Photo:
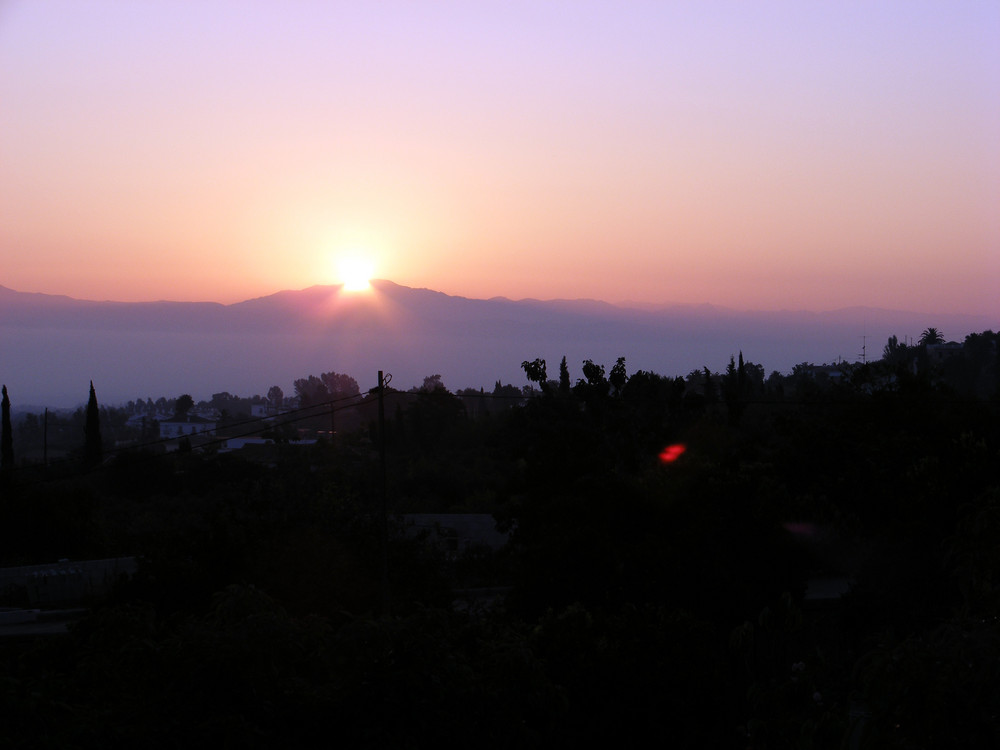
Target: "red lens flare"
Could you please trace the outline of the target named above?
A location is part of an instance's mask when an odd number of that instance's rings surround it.
[[[686,450],[686,445],[682,444],[673,444],[664,448],[664,450],[658,456],[660,461],[667,464],[675,462]]]

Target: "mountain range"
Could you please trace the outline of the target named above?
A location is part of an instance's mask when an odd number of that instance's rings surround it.
[[[375,385],[378,369],[393,374],[393,386],[405,389],[421,383],[425,375],[440,373],[449,389],[491,387],[497,382],[526,384],[520,362],[545,357],[552,375],[565,354],[575,380],[585,358],[607,365],[624,355],[629,373],[641,368],[672,376],[707,366],[720,372],[737,353],[767,369],[788,372],[796,362],[878,359],[889,335],[914,339],[928,326],[938,327],[948,339],[961,341],[967,334],[997,327],[997,321],[974,315],[939,315],[857,307],[824,312],[788,311],[743,311],[708,305],[675,305],[653,308],[611,304],[595,300],[473,299],[376,280],[368,292],[346,292],[339,284],[282,292],[233,304],[158,301],[138,303],[82,300],[64,296],[20,292],[0,286],[0,378],[19,405],[73,406],[85,400],[92,379],[103,403],[114,404],[137,398],[192,394],[197,401],[221,390],[244,396],[265,393],[275,383],[290,395],[294,379],[333,370],[350,374],[365,388]]]

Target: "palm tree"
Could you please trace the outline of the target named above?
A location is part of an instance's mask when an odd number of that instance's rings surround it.
[[[922,332],[918,342],[919,345],[931,345],[944,343],[944,338],[938,329],[934,327],[929,327]]]

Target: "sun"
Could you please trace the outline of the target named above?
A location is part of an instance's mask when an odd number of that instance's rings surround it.
[[[354,256],[341,259],[338,265],[340,279],[344,286],[344,290],[352,292],[365,291],[371,288],[370,281],[374,271],[374,263],[366,258]]]

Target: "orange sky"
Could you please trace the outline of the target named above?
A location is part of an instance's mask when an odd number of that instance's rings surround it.
[[[830,308],[865,305],[935,312],[1000,313],[1000,4],[982,3],[643,3],[457,3],[15,2],[0,5],[0,286],[89,298],[235,301],[284,289],[337,282],[338,259],[349,253],[373,258],[376,276],[471,297],[591,297],[614,301],[711,303],[748,308]]]

